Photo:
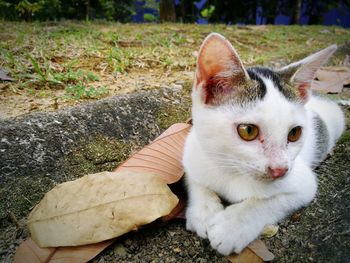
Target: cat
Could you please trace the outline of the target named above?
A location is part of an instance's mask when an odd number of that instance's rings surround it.
[[[192,95],[192,110],[193,126],[185,142],[183,159],[189,198],[186,214],[186,228],[203,238],[208,238],[212,247],[222,254],[239,253],[252,241],[258,237],[266,224],[274,224],[295,210],[310,203],[314,198],[317,188],[317,180],[312,168],[325,159],[344,129],[344,116],[338,105],[311,92],[310,87],[316,71],[324,64],[337,48],[333,45],[299,61],[277,70],[260,67],[245,68],[237,53],[229,41],[219,34],[211,33],[203,42],[199,51]],[[228,201],[229,205],[224,207],[222,200]]]

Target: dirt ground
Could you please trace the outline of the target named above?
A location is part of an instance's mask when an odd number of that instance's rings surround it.
[[[0,83],[0,118],[7,118],[19,116],[28,113],[40,111],[56,111],[63,108],[89,102],[95,99],[84,99],[78,100],[66,99],[64,96],[64,90],[44,90],[42,94],[27,94],[27,92],[16,93],[4,87],[8,83]],[[108,86],[108,95],[105,97],[110,97],[119,95],[128,94],[134,92],[167,87],[177,87],[182,84],[192,82],[193,78],[193,71],[184,71],[164,74],[163,72],[150,72],[146,74],[138,72],[134,72],[126,75],[122,74],[117,76],[111,76],[98,83]]]

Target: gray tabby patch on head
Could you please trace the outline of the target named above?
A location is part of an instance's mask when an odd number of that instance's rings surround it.
[[[265,91],[266,93],[266,88],[264,83],[261,77],[268,79],[270,79],[274,85],[281,93],[283,95],[289,100],[292,101],[299,101],[300,99],[297,90],[291,83],[287,82],[287,79],[280,73],[274,71],[268,68],[260,67],[253,67],[248,69],[247,70],[247,71],[251,79],[257,80],[259,83],[260,89]]]

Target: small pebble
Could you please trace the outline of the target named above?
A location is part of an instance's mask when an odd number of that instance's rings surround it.
[[[122,257],[126,255],[127,253],[126,249],[122,244],[118,244],[114,249],[114,254],[117,256]]]

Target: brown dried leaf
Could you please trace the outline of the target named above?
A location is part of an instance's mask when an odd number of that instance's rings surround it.
[[[162,216],[169,214],[178,203],[178,199],[171,191],[165,183],[163,179],[158,176],[146,173],[124,171],[111,173],[105,172],[85,176],[77,180],[60,184],[46,194],[42,200],[29,215],[28,226],[34,241],[40,246],[44,247],[75,246],[96,243],[119,236],[137,228],[142,225],[147,224]]]
[[[133,155],[116,169],[117,172],[124,171],[136,172],[139,171],[148,172],[159,175],[169,184],[175,183],[181,179],[184,173],[182,165],[182,157],[184,144],[187,134],[191,128],[190,124],[180,123],[182,124],[174,124],[167,130],[150,144],[145,147]]]
[[[49,260],[56,251],[58,249],[54,248],[42,248],[38,247],[36,243],[31,239],[29,238],[19,246],[14,257],[14,263],[36,263],[49,262]]]
[[[228,258],[229,261],[235,263],[247,263],[245,262],[254,263],[261,263],[265,261],[270,261],[274,259],[274,255],[269,251],[264,243],[260,240],[256,240],[251,243],[239,254],[230,255]]]
[[[293,222],[300,222],[301,218],[301,214],[297,212],[293,214],[292,213],[291,220]]]
[[[350,83],[350,68],[348,67],[323,67],[316,72],[315,80],[312,82],[311,87],[314,90],[327,93],[340,93],[343,89],[343,85],[349,85]]]
[[[350,84],[350,68],[348,67],[323,67],[316,72],[316,77],[319,81],[328,82],[339,82],[344,85],[346,85]]]
[[[228,261],[234,263],[248,263],[246,262],[253,263],[263,263],[263,260],[259,257],[251,250],[249,248],[245,248],[240,254],[231,255],[227,257]]]
[[[121,47],[140,47],[144,44],[140,41],[116,41],[117,44]]]
[[[342,81],[334,81],[330,82],[313,80],[311,85],[311,89],[314,90],[325,93],[338,93],[342,92],[343,88],[343,84]]]
[[[16,252],[14,259],[14,263],[41,263],[45,262],[50,263],[68,263],[72,262],[79,263],[84,263],[92,259],[108,246],[114,242],[114,239],[105,241],[99,243],[75,247],[46,248],[42,248],[37,245],[30,237],[24,242],[20,245]]]
[[[264,261],[271,261],[274,259],[274,255],[270,252],[263,241],[259,240],[255,240],[247,246],[251,250]]]

